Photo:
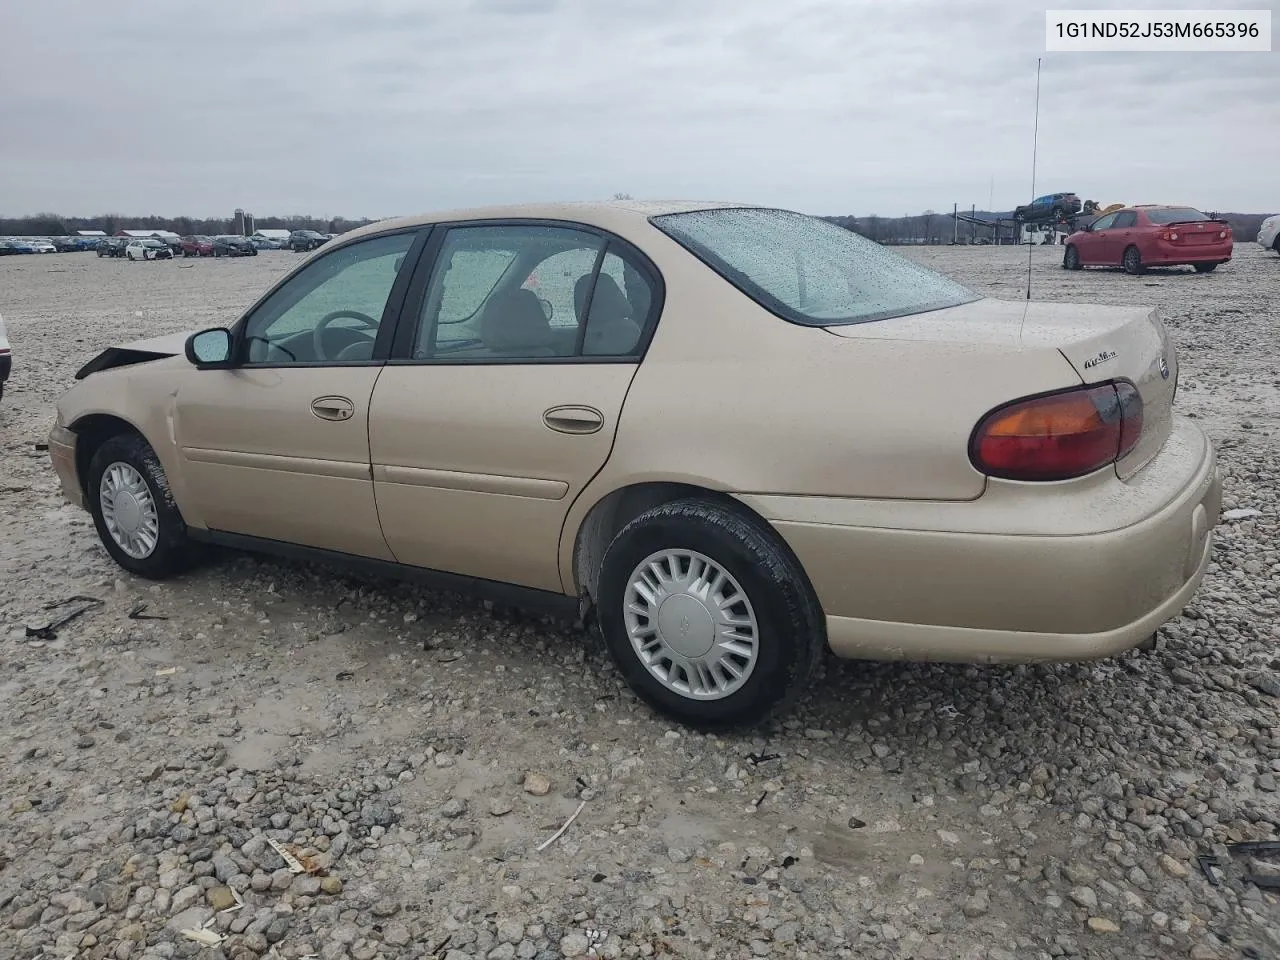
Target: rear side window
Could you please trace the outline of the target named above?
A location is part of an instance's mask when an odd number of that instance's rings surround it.
[[[758,303],[790,322],[816,326],[869,322],[949,307],[979,299],[972,291],[869,240],[819,218],[789,211],[758,208],[724,208],[658,216],[650,221]]]
[[[1164,225],[1176,223],[1208,221],[1212,218],[1193,208],[1166,208],[1162,209],[1153,209],[1146,211],[1148,219],[1152,224]]]

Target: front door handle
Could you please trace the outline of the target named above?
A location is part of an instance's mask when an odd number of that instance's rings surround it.
[[[591,434],[600,430],[604,424],[604,415],[594,408],[580,405],[562,405],[546,410],[543,415],[543,422],[550,429],[569,434]]]
[[[337,396],[328,396],[318,398],[312,401],[311,406],[312,413],[320,419],[336,421],[343,421],[351,418],[354,413],[354,403],[348,398]]]

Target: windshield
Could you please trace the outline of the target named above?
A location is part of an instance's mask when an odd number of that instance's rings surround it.
[[[1175,223],[1205,221],[1212,220],[1209,216],[1193,208],[1179,207],[1174,208],[1150,209],[1146,211],[1149,221],[1154,224],[1162,225]]]
[[[727,208],[656,216],[652,222],[758,303],[789,321],[812,326],[868,322],[949,307],[979,299],[974,292],[859,235],[818,218],[784,210],[753,208]]]

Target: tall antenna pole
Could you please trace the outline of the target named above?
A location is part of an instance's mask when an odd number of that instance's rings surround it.
[[[1038,123],[1040,92],[1041,58],[1037,58],[1036,90],[1035,103],[1035,119],[1033,135],[1033,151],[1031,185],[1031,201],[1035,200],[1036,180],[1036,172],[1038,141]],[[1034,244],[1028,244],[1028,251],[1027,290],[1026,299],[1030,301],[1032,294],[1032,253]]]

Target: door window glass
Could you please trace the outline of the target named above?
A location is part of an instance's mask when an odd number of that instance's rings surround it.
[[[401,233],[355,242],[316,259],[272,294],[249,318],[245,328],[248,363],[329,363],[356,362],[371,359],[374,343],[394,281],[405,263],[405,257],[416,236],[412,233]]]
[[[1116,214],[1112,213],[1104,216],[1095,221],[1091,228],[1093,232],[1105,230],[1112,227],[1116,218]]]
[[[1134,226],[1136,222],[1136,213],[1133,211],[1122,211],[1116,215],[1113,225],[1114,228],[1125,228]]]
[[[493,225],[450,228],[439,252],[436,269],[425,296],[413,354],[416,358],[465,359],[536,359],[573,356],[577,351],[578,323],[574,310],[573,288],[580,272],[590,276],[605,240],[595,234],[558,225]]]

